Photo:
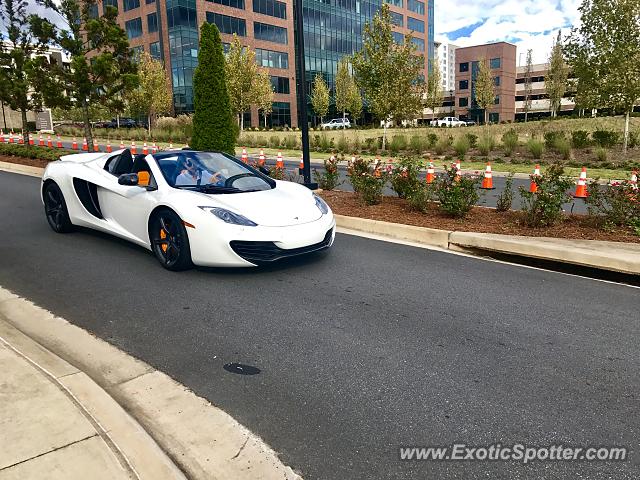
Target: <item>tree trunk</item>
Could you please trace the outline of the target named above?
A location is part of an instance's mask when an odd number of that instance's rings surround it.
[[[625,124],[624,137],[623,150],[625,157],[627,153],[628,140],[629,136],[629,128],[630,114],[630,110],[627,110],[625,118]],[[631,111],[632,109],[634,107],[631,107]]]
[[[25,146],[29,146],[28,125],[27,116],[27,112],[26,108],[21,110],[22,124],[22,133]]]
[[[82,104],[82,109],[84,129],[84,135],[87,140],[88,150],[89,152],[93,151],[93,140],[90,122],[89,113],[89,109],[87,101],[83,99]]]
[[[149,114],[147,118],[148,122],[148,136],[151,137],[151,114]]]
[[[244,129],[244,112],[242,112],[238,115],[240,115],[240,128],[242,132]]]
[[[120,127],[120,117],[119,113],[116,117],[116,125],[119,130]]]
[[[382,150],[386,150],[386,142],[387,124],[387,119],[383,120],[383,135]]]

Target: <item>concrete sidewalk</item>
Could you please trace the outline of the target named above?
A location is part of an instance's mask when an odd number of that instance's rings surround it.
[[[107,394],[84,374],[19,332],[0,318],[0,441],[0,480],[25,479],[72,480],[76,479],[109,480],[152,478],[163,479],[184,479],[185,477],[138,424]]]

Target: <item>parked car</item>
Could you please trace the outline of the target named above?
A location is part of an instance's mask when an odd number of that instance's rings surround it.
[[[431,126],[444,127],[460,127],[467,126],[466,122],[458,119],[457,117],[446,117],[442,118],[431,120]]]
[[[474,126],[478,124],[473,120],[469,120],[465,122],[467,126]]]
[[[337,119],[332,119],[331,121],[321,124],[321,128],[326,129],[346,128],[350,128],[351,126],[349,119],[345,118],[335,118]]]
[[[138,123],[134,119],[123,117],[119,118],[119,128],[134,128],[138,127]],[[113,119],[109,122],[105,122],[104,128],[118,128],[118,122],[116,119]]]

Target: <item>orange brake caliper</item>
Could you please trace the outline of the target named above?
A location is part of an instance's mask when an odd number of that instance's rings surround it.
[[[161,227],[160,232],[160,239],[162,240],[166,239],[167,236],[164,230]],[[169,246],[165,243],[161,245],[161,247],[162,251],[166,253],[168,247]]]

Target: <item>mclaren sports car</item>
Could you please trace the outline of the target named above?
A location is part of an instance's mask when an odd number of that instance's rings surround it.
[[[47,222],[56,233],[71,232],[75,226],[87,227],[109,233],[140,245],[152,251],[164,268],[183,271],[193,265],[234,267],[255,266],[332,247],[335,235],[335,219],[329,207],[319,196],[300,184],[272,179],[260,171],[225,153],[188,150],[167,151],[146,155],[132,155],[131,150],[126,149],[110,153],[87,153],[68,155],[48,164],[42,179],[41,192]]]

